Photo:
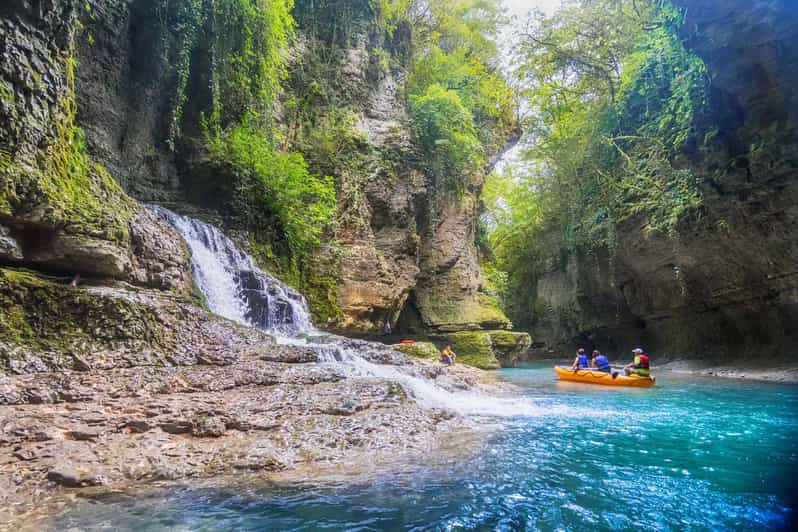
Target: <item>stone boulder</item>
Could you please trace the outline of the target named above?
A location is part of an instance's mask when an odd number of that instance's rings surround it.
[[[413,344],[397,344],[390,346],[398,351],[413,358],[420,358],[437,360],[440,358],[441,354],[435,344],[431,342],[417,342]]]
[[[531,339],[528,334],[503,330],[477,331],[463,331],[444,335],[440,338],[442,342],[450,343],[457,356],[457,361],[469,365],[483,369],[498,369],[502,367],[513,367],[515,363],[528,348],[531,344]]]

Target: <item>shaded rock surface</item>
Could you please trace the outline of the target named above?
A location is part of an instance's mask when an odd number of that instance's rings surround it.
[[[685,36],[690,47],[706,62],[711,79],[713,115],[719,117],[718,139],[690,164],[700,179],[704,201],[700,221],[680,225],[675,235],[652,234],[644,220],[630,220],[619,231],[619,245],[611,252],[579,255],[540,278],[537,287],[539,301],[547,314],[530,332],[557,352],[577,344],[620,354],[640,344],[658,356],[684,356],[721,362],[725,360],[784,360],[798,339],[798,269],[798,114],[798,8],[792,2],[679,0],[675,3],[686,9]]]

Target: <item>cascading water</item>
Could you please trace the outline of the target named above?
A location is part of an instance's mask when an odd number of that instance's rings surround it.
[[[186,241],[191,252],[194,277],[211,310],[215,313],[244,325],[253,326],[277,333],[286,334],[309,332],[314,330],[304,297],[255,266],[250,256],[236,248],[233,242],[214,226],[201,221],[177,214],[160,206],[148,206],[151,210],[177,229]]]
[[[201,221],[177,214],[163,207],[154,205],[147,207],[177,229],[186,241],[190,249],[194,277],[211,310],[215,313],[244,325],[258,327],[272,333],[279,343],[310,348],[316,352],[320,362],[337,364],[350,378],[377,378],[399,382],[424,406],[450,409],[465,414],[511,416],[535,414],[540,411],[527,401],[489,397],[475,392],[449,391],[429,379],[410,374],[400,366],[374,363],[370,359],[390,358],[393,352],[389,347],[377,343],[353,340],[321,333],[313,325],[304,297],[255,266],[251,257],[237,248],[232,241],[214,226]]]

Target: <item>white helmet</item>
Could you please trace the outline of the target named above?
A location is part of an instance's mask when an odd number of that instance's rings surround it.
[[[634,353],[639,354],[643,353],[643,350],[640,348],[636,348],[631,351]]]

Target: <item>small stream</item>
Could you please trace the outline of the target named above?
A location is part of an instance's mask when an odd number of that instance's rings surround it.
[[[640,530],[785,530],[795,527],[798,489],[798,386],[661,374],[658,388],[646,390],[604,388],[592,385],[557,382],[548,364],[500,371],[504,380],[517,384],[519,399],[536,406],[529,414],[504,417],[500,430],[479,448],[476,460],[460,460],[437,455],[387,471],[349,478],[247,488],[209,489],[171,488],[141,496],[111,496],[84,500],[53,523],[56,530],[72,526],[93,530]]]

